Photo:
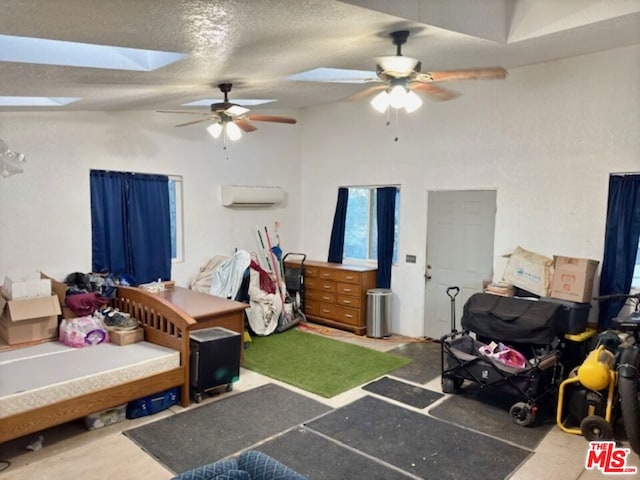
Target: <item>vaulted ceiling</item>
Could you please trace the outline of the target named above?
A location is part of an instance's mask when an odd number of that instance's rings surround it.
[[[0,0],[0,35],[35,37],[75,42],[186,53],[186,58],[154,71],[134,71],[33,64],[0,60],[0,96],[81,97],[78,101],[56,110],[134,110],[183,109],[182,104],[205,98],[220,98],[217,83],[232,82],[231,100],[263,98],[278,101],[254,109],[304,108],[341,100],[365,88],[361,85],[287,81],[287,76],[319,67],[375,70],[375,57],[396,54],[388,33],[404,28],[412,33],[402,53],[422,60],[422,71],[493,66],[511,68],[640,43],[640,0],[406,0],[402,1],[366,0],[337,1],[327,0]],[[0,107],[0,111],[46,110],[50,107]],[[464,93],[463,81],[455,89]]]

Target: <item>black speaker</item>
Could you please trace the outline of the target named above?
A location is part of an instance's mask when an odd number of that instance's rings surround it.
[[[231,391],[234,383],[239,379],[241,348],[241,334],[221,327],[215,327],[190,332],[190,385],[192,394],[197,404],[201,401],[203,392],[212,393],[220,390],[223,386],[225,391]]]

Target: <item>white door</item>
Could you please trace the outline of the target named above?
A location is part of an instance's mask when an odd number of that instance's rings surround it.
[[[496,209],[496,191],[428,191],[426,264],[425,283],[425,310],[424,326],[425,336],[436,339],[451,331],[451,300],[447,293],[447,289],[452,286],[458,286],[460,291],[455,300],[456,306],[456,327],[459,331],[462,307],[471,295],[482,290],[482,280],[492,280],[495,213]]]

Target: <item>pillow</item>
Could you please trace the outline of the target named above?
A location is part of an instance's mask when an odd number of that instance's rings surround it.
[[[241,454],[238,458],[238,464],[239,468],[248,472],[252,480],[308,480],[307,478],[299,474],[277,460],[259,451],[248,451]]]
[[[218,476],[234,470],[239,470],[237,459],[227,459],[194,468],[175,477],[171,480],[218,480]]]
[[[253,480],[248,472],[240,470],[235,470],[230,470],[226,472],[215,476],[210,479],[212,480]]]

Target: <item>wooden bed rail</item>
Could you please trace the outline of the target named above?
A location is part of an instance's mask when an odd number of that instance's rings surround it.
[[[182,310],[166,300],[158,296],[138,288],[119,286],[113,304],[119,310],[130,314],[140,322],[145,331],[145,341],[168,347],[179,351],[181,364],[184,372],[184,381],[181,387],[181,404],[186,407],[190,402],[190,374],[189,355],[190,349],[189,330],[197,322]]]

